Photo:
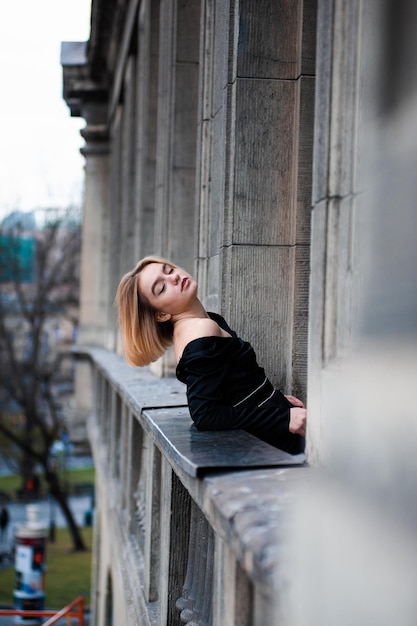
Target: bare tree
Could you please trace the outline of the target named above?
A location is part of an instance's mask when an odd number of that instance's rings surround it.
[[[41,466],[50,493],[56,500],[67,522],[72,538],[74,549],[82,551],[86,547],[68,504],[66,490],[52,454],[52,447],[66,429],[62,406],[57,390],[63,359],[69,354],[57,349],[56,337],[65,319],[76,326],[78,311],[79,261],[80,247],[80,227],[67,216],[46,220],[42,226],[29,230],[19,223],[0,228],[0,392],[3,406],[10,409],[0,411],[0,433],[15,445],[25,462],[22,471],[24,479],[31,474],[34,466]]]

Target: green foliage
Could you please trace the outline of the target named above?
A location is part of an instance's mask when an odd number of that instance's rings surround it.
[[[94,484],[95,478],[95,472],[94,468],[82,468],[78,469],[69,470],[67,478],[70,486],[71,491],[73,491],[75,486],[84,484],[89,483]]]
[[[70,493],[75,493],[77,486],[87,484],[94,484],[95,476],[95,472],[94,468],[80,468],[80,469],[67,470],[65,478],[69,486]],[[22,484],[21,476],[13,475],[11,476],[0,476],[0,492],[6,493],[13,501],[16,497],[17,490],[21,488]],[[45,494],[48,488],[40,475],[40,485],[41,493]]]
[[[15,499],[17,490],[21,487],[22,483],[22,477],[15,475],[5,476],[0,477],[0,491],[8,495],[10,499]]]

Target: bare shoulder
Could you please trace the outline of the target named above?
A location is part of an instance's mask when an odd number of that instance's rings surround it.
[[[220,336],[229,337],[230,335],[222,329],[220,327],[215,321],[209,318],[192,318],[184,326],[182,333],[187,342],[197,338],[213,336]]]
[[[231,335],[225,331],[213,320],[209,318],[191,318],[190,320],[185,320],[176,334],[174,334],[174,345],[177,359],[179,359],[186,345],[193,340],[205,337],[230,337]]]

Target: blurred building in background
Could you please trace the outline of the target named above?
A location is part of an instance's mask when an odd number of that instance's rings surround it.
[[[417,423],[414,404],[417,316],[416,259],[417,83],[414,67],[417,56],[417,6],[410,1],[286,0],[92,0],[90,41],[62,43],[64,96],[72,115],[84,117],[85,186],[79,350],[89,357],[77,367],[78,412],[88,417],[97,475],[97,514],[93,606],[96,624],[290,624],[294,626],[343,624],[416,624],[416,511],[414,494]],[[119,277],[147,253],[163,254],[196,275],[205,307],[224,314],[238,333],[250,340],[273,383],[305,399],[309,408],[308,467],[224,472],[221,478],[190,476],[181,465],[173,439],[160,439],[153,411],[166,411],[180,419],[184,400],[172,379],[173,361],[169,355],[143,373],[123,365],[113,302]]]
[[[10,419],[15,423],[25,423],[35,404],[45,422],[52,422],[45,400],[48,393],[53,397],[54,410],[63,430],[70,431],[78,448],[83,451],[88,450],[85,423],[79,424],[73,419],[74,365],[71,349],[76,340],[78,321],[79,253],[80,247],[80,210],[72,206],[66,209],[50,208],[29,212],[13,211],[0,222],[0,407],[1,417],[6,428]],[[10,449],[16,449],[15,442],[9,441]]]

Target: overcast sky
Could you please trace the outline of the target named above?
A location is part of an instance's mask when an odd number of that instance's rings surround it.
[[[81,201],[82,193],[84,159],[78,151],[84,143],[78,131],[86,124],[83,119],[70,117],[69,110],[62,97],[62,69],[60,63],[60,47],[62,41],[86,41],[89,37],[91,0],[3,0],[0,21],[0,73],[2,86],[0,104],[0,218],[15,209],[28,210],[53,206],[65,207]]]

